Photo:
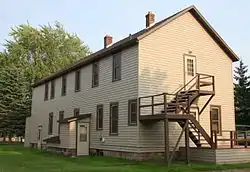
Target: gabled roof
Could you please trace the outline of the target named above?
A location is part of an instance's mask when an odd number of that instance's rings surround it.
[[[136,33],[132,34],[131,34],[127,37],[115,43],[109,47],[107,48],[102,49],[86,57],[54,73],[49,76],[42,79],[34,84],[33,83],[33,87],[43,84],[51,80],[61,76],[65,74],[78,69],[95,61],[114,53],[120,50],[134,45],[138,43],[139,40],[150,34],[163,26],[164,26],[178,17],[179,17],[187,12],[190,12],[201,25],[208,33],[220,47],[228,56],[233,62],[239,60],[238,56],[233,52],[233,51],[219,35],[212,27],[202,15],[195,6],[190,6],[178,12],[171,16],[160,21],[156,23],[152,26],[148,28],[146,28]]]

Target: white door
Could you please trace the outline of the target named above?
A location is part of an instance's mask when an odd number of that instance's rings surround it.
[[[196,61],[195,56],[188,55],[184,55],[184,84],[186,85],[191,80],[195,77],[196,73]],[[187,85],[186,89],[188,89],[195,81]]]
[[[89,155],[89,123],[85,123],[79,122],[77,128],[77,156]]]

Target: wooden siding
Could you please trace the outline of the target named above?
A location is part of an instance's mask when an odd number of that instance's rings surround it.
[[[200,116],[200,122],[209,134],[210,133],[209,114],[210,104],[217,105],[221,105],[222,117],[222,130],[235,130],[234,114],[232,68],[232,61],[209,35],[190,13],[188,12],[139,41],[139,96],[144,96],[162,93],[162,92],[175,93],[178,89],[184,85],[184,54],[190,54],[196,56],[197,73],[206,73],[215,76],[215,95],[212,101]],[[148,147],[148,151],[159,150],[159,148],[155,148],[155,146],[163,148],[164,137],[163,136],[163,122],[159,122],[151,125],[146,125],[140,124],[139,129],[139,147]],[[170,133],[171,143],[175,143],[180,132],[180,128],[176,122],[175,124],[171,124]],[[202,103],[206,101],[207,97],[201,97],[198,102],[198,104],[201,108]],[[183,143],[182,139],[181,146]]]
[[[91,125],[90,148],[116,150],[135,151],[138,143],[137,137],[138,131],[138,126],[128,126],[128,100],[130,100],[138,97],[138,46],[136,45],[121,52],[121,80],[112,82],[112,56],[101,59],[99,63],[99,86],[92,89],[92,65],[85,66],[81,70],[81,92],[75,92],[75,73],[72,72],[67,75],[67,91],[66,96],[61,96],[61,83],[62,85],[61,77],[55,80],[55,98],[52,100],[44,101],[44,84],[34,88],[32,100],[32,114],[30,124],[31,128],[37,128],[38,125],[43,125],[42,138],[46,138],[48,131],[48,114],[53,111],[54,115],[53,135],[57,135],[58,131],[58,125],[57,121],[59,118],[59,111],[64,111],[65,118],[73,116],[73,108],[80,108],[80,114],[87,113],[92,113],[90,127]],[[119,102],[119,131],[118,136],[109,136],[109,106],[110,102]],[[104,127],[102,131],[96,131],[96,106],[99,104],[103,104],[104,110]],[[35,130],[29,134],[27,138],[28,142],[36,142],[37,133]],[[100,137],[105,137],[105,143],[100,143]],[[74,143],[70,141],[69,145],[74,145]]]
[[[216,152],[216,163],[219,164],[224,164],[241,163],[249,163],[250,161],[250,149],[217,149]]]
[[[212,149],[200,148],[191,148],[190,151],[190,159],[193,161],[207,162],[212,163],[216,163],[216,150]],[[184,160],[186,157],[185,149],[184,147],[180,147],[179,156],[178,158],[181,160]]]
[[[60,147],[65,148],[70,148],[69,141],[70,137],[69,132],[69,124],[67,123],[63,123],[65,124],[60,124],[60,136],[59,134],[60,142]]]

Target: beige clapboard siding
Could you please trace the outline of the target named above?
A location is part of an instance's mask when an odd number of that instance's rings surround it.
[[[53,134],[57,135],[58,131],[57,130],[58,126],[57,121],[59,117],[59,111],[64,111],[64,116],[67,117],[73,116],[73,108],[80,108],[80,113],[92,113],[91,122],[90,148],[121,150],[119,149],[133,151],[137,145],[137,126],[128,126],[128,100],[133,99],[138,97],[138,45],[134,46],[122,51],[121,66],[122,78],[120,81],[112,82],[112,56],[101,59],[99,63],[100,70],[99,83],[99,87],[92,88],[92,65],[85,66],[81,70],[81,92],[74,93],[75,73],[69,73],[67,77],[67,96],[61,96],[61,77],[56,79],[56,88],[55,99],[46,101],[44,101],[44,85],[41,85],[33,89],[32,105],[31,128],[36,128],[39,124],[43,125],[42,137],[44,138],[48,136],[48,117],[50,112],[54,112],[54,125]],[[119,102],[119,136],[109,136],[109,102]],[[101,131],[96,131],[96,106],[99,104],[103,104],[104,110],[104,129]],[[29,136],[29,141],[36,141],[37,132],[34,130]],[[100,136],[105,137],[105,143],[100,143]],[[70,145],[75,145],[71,141]]]
[[[60,147],[65,148],[70,148],[69,145],[69,138],[70,140],[69,131],[69,124],[67,123],[62,123],[64,124],[60,124],[60,136],[59,134],[60,138]]]
[[[200,161],[212,163],[216,163],[216,150],[212,149],[203,149],[191,148],[190,151],[190,160],[195,161]],[[179,152],[179,156],[183,161],[186,157],[186,151],[184,147],[181,147]]]
[[[176,19],[139,41],[139,96],[143,96],[165,92],[173,93],[184,84],[184,65],[183,54],[192,51],[192,55],[196,55],[197,72],[210,74],[215,76],[216,84],[216,95],[210,104],[221,105],[222,109],[222,130],[235,130],[234,115],[233,93],[232,70],[232,62],[223,51],[207,33],[189,12],[185,14]],[[161,142],[163,143],[163,127],[162,123],[158,123],[151,126],[146,126],[140,125],[139,132],[139,142],[140,146],[146,145],[150,147],[150,150]],[[200,121],[209,134],[209,105],[200,117]],[[171,126],[170,131],[170,137],[174,144],[180,132],[180,128],[177,123],[176,126]],[[204,98],[201,98],[198,103],[200,107],[202,100],[204,103]],[[148,128],[152,127],[151,130]]]
[[[250,150],[248,149],[220,149],[216,150],[216,163],[219,164],[225,164],[240,163],[249,162],[250,158]]]

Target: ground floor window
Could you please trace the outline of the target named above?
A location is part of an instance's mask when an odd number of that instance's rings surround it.
[[[221,134],[221,106],[218,106],[212,105],[210,109],[211,117],[211,128],[212,130],[217,132],[217,134]]]
[[[118,135],[118,117],[119,115],[118,116],[119,111],[118,108],[118,104],[117,102],[115,103],[111,103],[110,106],[110,135]]]

